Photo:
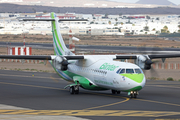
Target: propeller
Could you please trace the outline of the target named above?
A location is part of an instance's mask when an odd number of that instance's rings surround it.
[[[57,69],[64,71],[68,69],[68,64],[69,64],[66,58],[62,56],[56,56],[53,62],[54,67]]]
[[[154,68],[154,67],[151,66],[154,64],[159,63],[159,61],[153,61],[149,58],[147,54],[156,54],[159,52],[155,51],[155,47],[152,48],[151,51],[147,51],[147,49],[144,44],[144,47],[138,47],[138,51],[140,51],[140,53],[144,54],[142,55],[144,58],[145,59],[141,58],[139,58],[144,60],[144,66],[143,70],[144,68],[144,73],[147,74],[146,71],[149,70],[150,74],[151,77],[155,78],[159,76],[158,73]],[[140,66],[141,68],[143,67],[141,66]],[[162,47],[161,49],[163,49]]]

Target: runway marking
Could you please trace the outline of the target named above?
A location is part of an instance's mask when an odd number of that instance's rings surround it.
[[[136,99],[132,98],[135,100],[138,100],[143,101],[156,103],[163,104],[167,105],[176,106],[180,107],[180,105],[178,104],[169,103],[156,101],[150,100],[140,99],[134,98]]]
[[[0,84],[6,84],[11,85],[22,86],[35,87],[39,88],[52,89],[60,90],[69,91],[66,89],[56,88],[52,87],[38,86],[34,85],[20,84],[14,83],[0,82]],[[128,99],[130,98],[118,96],[109,95],[97,93],[84,92],[84,93],[93,94],[107,96],[116,97],[121,98]]]
[[[163,87],[174,88],[178,88],[179,90],[180,87],[179,86],[175,86],[169,85],[171,86],[161,85],[145,85],[148,86],[159,87]]]
[[[147,85],[163,85],[161,84],[166,85],[170,85],[168,84],[174,85],[178,85],[176,84],[180,85],[180,82],[178,81],[173,81],[169,82],[170,81],[163,81],[163,80],[160,82],[166,82],[168,83],[147,83]],[[155,80],[154,82],[156,82]]]
[[[73,116],[124,116],[141,117],[158,117],[167,116],[180,115],[180,112],[162,111],[143,111],[125,110],[0,110],[0,114],[3,115],[54,115]]]
[[[114,103],[100,106],[88,108],[84,109],[85,110],[95,109],[99,108],[106,107],[118,104],[123,103],[129,101],[130,98],[126,98],[126,100]]]
[[[173,118],[175,119],[169,119],[171,118],[167,119],[169,118],[163,119],[164,118],[160,119],[154,119],[157,120],[180,120],[180,119],[176,118],[178,119]]]
[[[17,116],[11,117],[7,116],[9,117],[3,117],[5,118],[1,117],[0,119],[4,119],[2,120],[6,119],[8,120],[11,119],[21,119],[19,118],[23,119],[22,118],[26,119],[29,118],[29,120],[32,116],[33,115],[29,115],[27,116]]]
[[[11,75],[7,74],[9,75],[5,74],[0,74],[0,76],[7,76],[20,77],[26,77],[31,78],[29,77],[36,78],[45,78],[46,79],[51,77],[44,77],[34,76],[30,76],[18,75]]]
[[[114,105],[119,104],[126,102],[130,100],[130,98],[126,97],[119,96],[109,95],[97,93],[88,93],[91,94],[100,95],[105,96],[116,97],[120,98],[124,98],[126,100],[118,102],[105,105],[100,105],[102,106],[93,107],[84,109],[82,110],[87,110],[100,108]]]
[[[64,89],[51,87],[40,86],[32,85],[23,84],[11,83],[4,82],[0,82],[0,84],[6,84],[11,85],[22,86],[33,87],[40,88],[51,89],[62,90],[66,90]]]
[[[142,101],[151,102],[155,103],[169,105],[174,106],[178,107],[176,106],[180,107],[180,105],[178,104],[169,103],[156,101],[150,100],[141,99],[135,98],[131,98],[134,100],[138,100]],[[96,93],[88,93],[90,94],[94,94],[106,96],[110,96],[114,97],[125,98],[127,101],[130,100],[130,98],[126,97],[119,96],[109,95],[102,94]],[[125,100],[124,102],[126,102]],[[104,107],[106,107],[105,105]],[[129,100],[127,100],[127,99],[128,99]],[[117,104],[118,104],[118,103],[117,102]],[[100,107],[101,107],[101,106],[100,105]],[[102,107],[103,107],[103,106],[102,105]],[[87,107],[87,109],[88,109],[88,108]],[[84,110],[85,110],[85,109],[84,108]]]
[[[51,76],[50,77],[51,79],[56,82],[59,82],[57,79]]]

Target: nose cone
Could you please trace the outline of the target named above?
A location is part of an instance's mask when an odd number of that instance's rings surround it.
[[[145,75],[141,73],[142,74],[123,74],[123,76],[129,79],[129,85],[130,89],[127,91],[138,91],[142,89],[144,87],[146,82]]]
[[[142,88],[144,87],[146,83],[146,79],[144,75],[143,81],[139,84],[143,87]]]

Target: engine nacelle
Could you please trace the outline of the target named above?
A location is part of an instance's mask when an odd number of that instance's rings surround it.
[[[147,70],[151,69],[151,66],[152,62],[148,56],[146,55],[137,55],[137,59],[135,61],[136,65],[137,65],[142,69]]]
[[[67,58],[65,58],[61,56],[59,56],[55,57],[55,59],[53,60],[53,64],[55,68],[59,70],[64,71],[68,69],[68,63],[66,59]]]

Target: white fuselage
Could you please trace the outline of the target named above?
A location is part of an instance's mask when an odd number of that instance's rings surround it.
[[[68,71],[77,75],[83,76],[87,79],[92,83],[97,86],[108,89],[111,89],[123,91],[129,90],[138,86],[144,87],[146,80],[144,75],[142,72],[143,76],[143,80],[140,82],[133,80],[138,78],[132,78],[139,76],[136,74],[128,74],[129,77],[123,76],[126,74],[119,74],[117,73],[118,69],[141,69],[136,65],[131,63],[115,61],[111,60],[105,56],[103,57],[104,56],[98,57],[100,56],[94,56],[90,58],[90,56],[88,56],[88,59],[83,60],[71,61],[71,64],[68,65]],[[142,77],[141,78],[142,80]]]

